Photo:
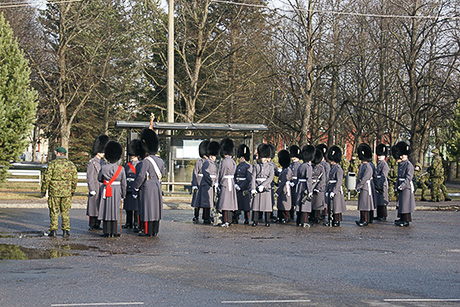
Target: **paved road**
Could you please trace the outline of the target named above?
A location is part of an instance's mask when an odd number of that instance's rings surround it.
[[[52,255],[54,259],[8,260],[0,261],[0,306],[217,306],[222,305],[279,306],[455,306],[460,305],[460,213],[455,211],[419,211],[415,213],[413,225],[407,228],[396,227],[390,222],[374,224],[366,228],[358,228],[354,222],[358,215],[356,211],[346,213],[342,228],[313,227],[309,229],[300,229],[291,224],[253,227],[242,225],[235,225],[227,229],[190,223],[192,210],[166,210],[158,238],[145,238],[126,231],[121,238],[103,238],[87,231],[85,211],[81,209],[71,211],[71,235],[70,239],[41,237],[39,233],[48,225],[48,212],[44,209],[0,209],[0,248],[2,256],[20,248],[31,257],[45,258]],[[390,210],[390,216],[394,218],[395,212]]]

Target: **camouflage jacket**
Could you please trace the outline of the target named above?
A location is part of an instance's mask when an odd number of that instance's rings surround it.
[[[73,162],[62,156],[63,157],[58,157],[54,160],[50,162],[42,180],[41,189],[42,192],[46,192],[46,190],[49,190],[49,196],[56,197],[68,197],[75,192],[77,184],[77,170]]]
[[[432,163],[428,169],[428,173],[430,174],[430,178],[443,178],[444,174],[444,169],[442,163],[442,158],[438,155],[433,158],[433,162]]]

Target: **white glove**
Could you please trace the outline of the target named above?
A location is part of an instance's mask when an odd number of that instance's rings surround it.
[[[278,168],[278,172],[281,173],[282,172],[282,168]]]
[[[235,189],[238,191],[242,190],[241,189],[238,184],[235,184]]]
[[[264,186],[260,185],[262,186],[258,186],[257,188],[260,194],[261,193],[264,191]]]
[[[316,189],[314,189],[313,192],[319,193],[320,191]]]
[[[326,191],[325,196],[328,197],[329,195],[328,191],[327,193]]]
[[[254,189],[255,190],[251,190],[251,194],[254,195],[258,192]]]
[[[331,192],[330,195],[329,195],[331,199],[334,198],[335,194],[334,192]]]
[[[279,196],[276,192],[274,195],[275,197],[279,197]]]
[[[294,182],[290,182],[290,186],[293,187],[295,186],[295,183]]]
[[[313,194],[311,191],[308,195],[310,199],[311,197],[312,199]]]
[[[90,191],[89,195],[90,194],[92,196],[96,195],[96,191]]]
[[[216,189],[220,186],[218,185],[220,184],[216,183],[212,186]]]
[[[198,190],[198,186],[192,186],[192,192],[194,190]]]
[[[131,196],[135,199],[139,198],[138,197],[138,194],[134,194]]]
[[[403,190],[401,186],[398,186],[398,190],[400,191]]]

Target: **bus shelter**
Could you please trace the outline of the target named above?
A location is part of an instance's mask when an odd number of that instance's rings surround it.
[[[222,138],[229,137],[234,140],[236,145],[244,143],[254,152],[254,133],[268,130],[267,126],[260,124],[238,124],[204,123],[176,123],[154,122],[152,127],[158,134],[160,141],[160,148],[159,153],[161,157],[165,162],[167,166],[167,175],[163,184],[166,188],[166,193],[184,193],[189,190],[192,177],[192,173],[195,162],[200,158],[198,148],[201,141],[206,139],[220,141]],[[122,121],[116,121],[115,128],[127,130],[127,145],[134,139],[137,139],[141,130],[150,127],[150,122]]]

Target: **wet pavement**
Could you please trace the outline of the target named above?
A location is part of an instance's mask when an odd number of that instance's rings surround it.
[[[298,228],[294,224],[251,227],[240,224],[225,228],[191,223],[192,210],[165,210],[158,238],[141,237],[129,230],[124,229],[120,238],[102,238],[99,232],[89,232],[84,209],[71,209],[71,236],[52,238],[45,236],[49,219],[47,209],[15,208],[0,208],[0,262],[0,306],[214,306],[219,305],[282,306],[460,306],[460,214],[455,208],[459,202],[454,202],[450,204],[452,210],[416,211],[411,227],[395,227],[392,222],[397,212],[389,211],[390,221],[375,223],[363,229],[355,225],[359,212],[351,210],[346,213],[341,228],[329,228],[318,224],[308,229]]]

